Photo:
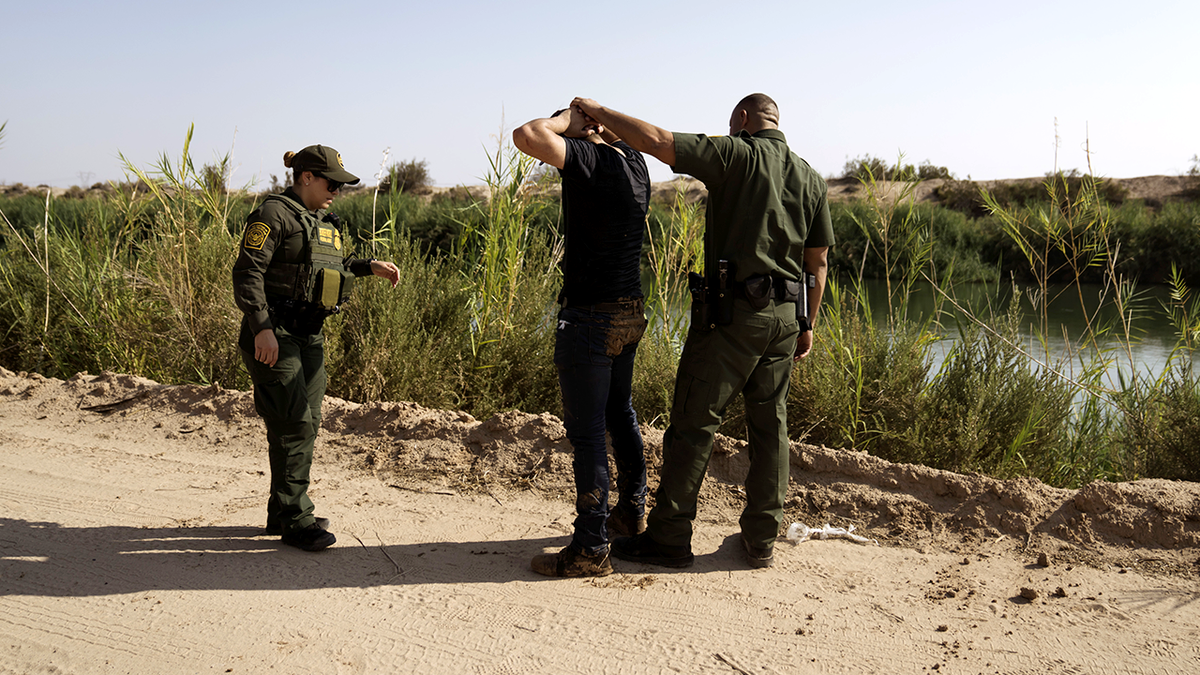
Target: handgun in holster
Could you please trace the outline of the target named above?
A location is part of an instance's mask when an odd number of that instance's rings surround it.
[[[715,276],[710,277],[693,272],[689,274],[689,289],[692,300],[691,313],[692,325],[709,331],[717,325],[727,325],[732,323],[734,291],[732,263],[726,260],[719,260]]]

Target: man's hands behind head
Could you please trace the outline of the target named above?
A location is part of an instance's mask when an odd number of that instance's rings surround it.
[[[573,110],[586,115],[590,118],[594,118],[595,114],[603,108],[596,101],[589,98],[576,97],[571,101],[570,108]]]

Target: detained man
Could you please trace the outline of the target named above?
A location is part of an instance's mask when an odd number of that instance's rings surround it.
[[[534,556],[532,570],[553,577],[604,576],[613,573],[609,557],[609,534],[632,536],[645,530],[646,468],[643,443],[632,401],[632,376],[637,347],[647,325],[639,265],[650,192],[648,168],[642,155],[584,114],[565,109],[549,117],[532,120],[514,131],[513,138],[517,149],[558,169],[562,178],[562,209],[565,226],[565,246],[554,357],[562,394],[564,426],[573,449],[577,515],[570,544],[558,552]],[[610,479],[606,432],[611,438],[616,473],[617,499],[609,509]]]

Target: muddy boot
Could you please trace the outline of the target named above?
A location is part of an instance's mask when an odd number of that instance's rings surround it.
[[[632,536],[643,533],[646,528],[646,517],[643,513],[640,517],[631,512],[618,507],[611,511],[606,522],[609,541],[618,536]]]
[[[578,577],[607,576],[613,572],[608,553],[592,556],[576,551],[568,546],[557,553],[547,554],[539,554],[532,559],[531,566],[532,570],[542,575],[554,577]]]

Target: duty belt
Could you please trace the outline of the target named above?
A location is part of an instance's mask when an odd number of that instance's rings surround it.
[[[787,283],[800,284],[800,282],[780,277],[771,277],[771,286],[770,291],[772,299],[785,302],[795,302],[799,300],[795,295],[790,295],[787,291]],[[736,297],[747,299],[752,299],[747,292],[747,281],[753,281],[749,279],[746,281],[738,281],[730,282],[729,286],[734,292]],[[798,287],[803,288],[803,284]]]

